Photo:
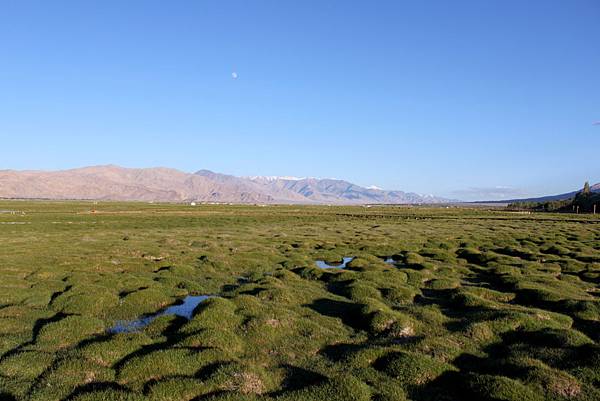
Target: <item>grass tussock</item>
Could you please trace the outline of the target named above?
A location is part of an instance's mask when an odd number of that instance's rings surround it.
[[[89,202],[2,202],[2,209],[23,210],[18,219],[31,224],[0,226],[0,399],[15,400],[248,400],[302,401],[307,400],[359,401],[562,400],[589,401],[600,399],[600,220],[595,216],[546,214],[518,215],[496,210],[386,207],[200,206],[122,203],[100,203],[92,215]],[[174,315],[161,315],[131,333],[115,333],[109,330],[117,322],[156,314],[188,295],[212,295],[193,310],[190,319]],[[319,269],[316,259],[338,267]],[[344,267],[339,264],[346,258],[353,258]]]

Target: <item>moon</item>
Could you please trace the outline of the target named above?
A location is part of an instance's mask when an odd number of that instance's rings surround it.
[[[237,72],[233,72],[232,71],[231,76],[233,79],[237,79],[238,78],[238,74]]]

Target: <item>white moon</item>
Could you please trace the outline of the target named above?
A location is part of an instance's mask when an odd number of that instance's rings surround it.
[[[237,79],[238,77],[238,73],[236,72],[232,72],[231,75],[233,79]]]

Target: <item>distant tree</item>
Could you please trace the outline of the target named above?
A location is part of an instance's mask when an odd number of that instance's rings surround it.
[[[586,181],[584,185],[582,193],[588,195],[586,194],[590,194],[591,191],[590,188],[589,182]]]

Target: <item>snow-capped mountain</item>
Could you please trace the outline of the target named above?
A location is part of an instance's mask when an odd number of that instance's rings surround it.
[[[365,188],[343,180],[273,176],[265,177],[239,177],[202,170],[192,174],[169,168],[127,168],[111,165],[56,171],[24,171],[4,170],[0,171],[0,198],[88,199],[101,200],[131,200],[177,202],[191,201],[210,202],[322,204],[366,204],[370,203],[389,204],[433,203],[446,202],[449,200],[432,196],[426,196],[400,191],[388,191],[373,187]]]

